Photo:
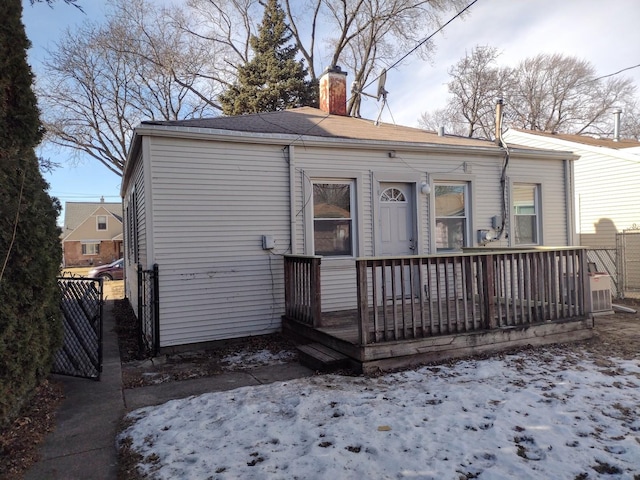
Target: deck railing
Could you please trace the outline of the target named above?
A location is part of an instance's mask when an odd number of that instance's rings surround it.
[[[321,315],[321,286],[320,271],[321,257],[314,256],[285,255],[285,315],[295,319],[309,326],[316,327],[320,325]]]
[[[588,286],[586,249],[568,247],[564,248],[525,250],[471,250],[460,254],[421,256],[362,258],[355,261],[357,276],[357,325],[360,345],[382,342],[422,338],[445,334],[486,331],[492,329],[524,326],[538,323],[583,318],[588,314]],[[290,317],[314,327],[321,325],[320,294],[320,257],[288,256],[285,261],[286,301],[287,313]]]

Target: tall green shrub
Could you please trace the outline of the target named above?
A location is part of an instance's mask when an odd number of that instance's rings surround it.
[[[59,293],[56,280],[61,260],[60,232],[56,224],[60,204],[47,193],[48,186],[42,176],[34,149],[40,141],[43,133],[36,98],[32,88],[33,77],[25,55],[29,45],[22,20],[22,0],[1,0],[0,5],[0,122],[0,424],[9,421],[27,399],[39,382],[49,371],[53,352],[59,346],[61,338],[61,321],[59,307]]]

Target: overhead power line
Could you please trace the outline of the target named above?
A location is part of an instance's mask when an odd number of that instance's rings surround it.
[[[399,59],[386,69],[387,71],[397,67],[400,63],[430,40],[436,35],[475,4],[479,0],[474,0],[442,25],[435,31],[421,41],[414,47],[405,54]],[[363,90],[368,87],[372,85],[380,76],[376,77],[363,88]]]

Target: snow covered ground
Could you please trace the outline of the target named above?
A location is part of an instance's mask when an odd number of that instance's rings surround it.
[[[372,378],[326,375],[187,398],[131,412],[132,425],[120,435],[119,442],[128,437],[132,448],[143,456],[139,467],[152,478],[165,479],[439,479],[627,479],[640,480],[640,362],[599,358],[551,347],[482,359],[462,361],[445,366],[431,366]]]

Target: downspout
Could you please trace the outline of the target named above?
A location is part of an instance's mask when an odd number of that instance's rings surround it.
[[[573,164],[571,160],[565,159],[564,161],[564,178],[565,194],[566,210],[567,214],[566,219],[566,230],[567,246],[575,245],[575,203],[573,179]]]
[[[508,212],[507,189],[507,170],[510,158],[510,154],[508,146],[504,140],[502,134],[503,106],[503,102],[502,98],[498,98],[496,104],[495,133],[495,143],[504,150],[504,160],[501,172],[500,184],[501,188],[501,210],[502,224],[495,240],[501,240],[505,232],[507,224]]]
[[[292,144],[284,147],[285,154],[287,158],[289,166],[289,176],[290,210],[290,248],[291,254],[298,254],[297,248],[296,227],[296,201],[295,203],[296,195],[295,158],[295,148]]]

